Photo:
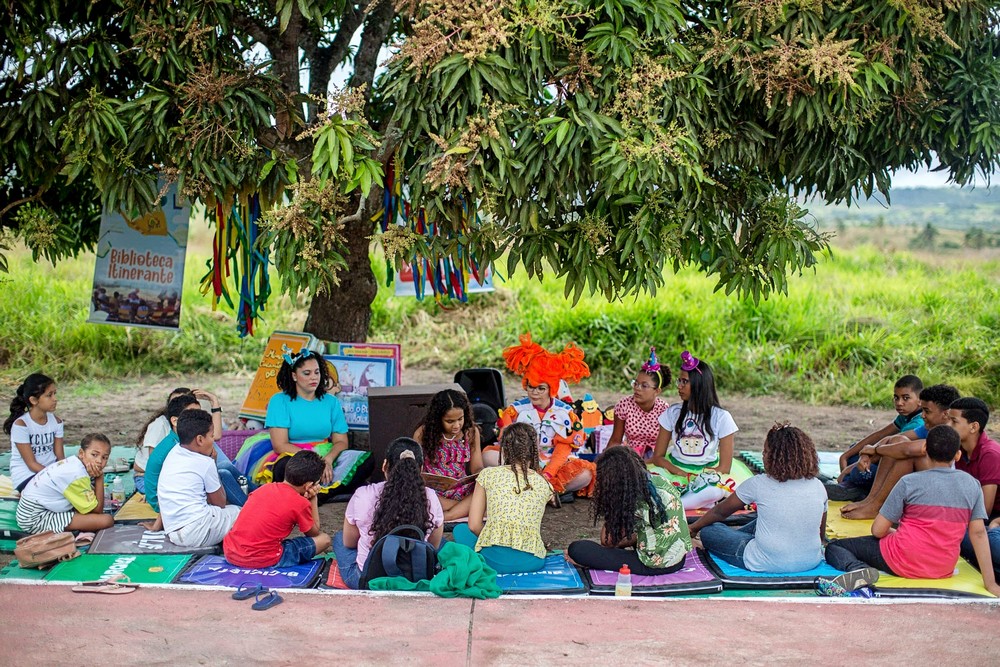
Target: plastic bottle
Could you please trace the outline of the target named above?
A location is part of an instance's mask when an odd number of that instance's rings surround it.
[[[630,569],[627,565],[623,564],[619,572],[615,588],[615,596],[631,597],[632,592],[632,582]]]
[[[103,486],[104,494],[104,505],[105,509],[109,509],[112,505],[112,492],[110,484],[105,481]]]
[[[116,476],[113,481],[112,486],[112,500],[115,505],[119,506],[125,503],[125,494],[124,485],[120,476]]]

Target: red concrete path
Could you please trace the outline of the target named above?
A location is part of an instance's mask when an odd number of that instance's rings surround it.
[[[770,664],[796,661],[819,665],[845,664],[849,654],[869,665],[911,659],[917,664],[1000,665],[1000,607],[991,605],[794,603],[735,599],[634,601],[594,598],[478,601],[429,598],[285,593],[285,603],[265,612],[252,612],[249,602],[231,601],[228,592],[145,588],[125,596],[76,595],[67,587],[2,585],[0,591],[0,664],[74,665],[103,664],[184,665],[273,664],[326,665],[351,664],[544,665],[657,664]],[[882,653],[851,645],[870,645],[874,638]]]

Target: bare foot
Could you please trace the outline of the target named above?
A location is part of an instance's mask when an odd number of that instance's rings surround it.
[[[846,506],[842,511],[842,517],[846,519],[857,520],[870,520],[875,518],[878,514],[880,508],[871,504],[863,504],[852,510],[848,510]]]
[[[700,537],[691,537],[692,548],[700,549],[704,548]]]
[[[855,502],[852,502],[848,504],[841,508],[841,514],[845,515],[851,512],[855,511],[864,505],[864,501],[859,501]]]

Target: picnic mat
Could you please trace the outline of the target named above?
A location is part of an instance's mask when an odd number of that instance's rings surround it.
[[[830,540],[871,535],[872,519],[860,520],[844,519],[839,511],[849,502],[839,501],[829,501],[827,515],[827,535]]]
[[[195,548],[177,546],[171,542],[163,531],[150,531],[139,525],[117,524],[110,528],[99,531],[88,552],[94,554],[184,554],[193,555],[216,554],[220,552],[219,546]]]
[[[0,580],[14,579],[17,580],[31,580],[35,581],[44,579],[48,572],[47,570],[41,570],[37,568],[21,568],[17,560],[14,560],[6,566],[0,569]]]
[[[669,574],[650,576],[632,574],[632,596],[662,596],[700,594],[709,594],[721,592],[723,588],[722,581],[709,571],[698,554],[694,550],[686,555],[684,567],[676,572]],[[610,571],[589,569],[584,572],[588,580],[591,594],[598,595],[613,595],[618,575],[618,571]]]
[[[994,598],[983,586],[981,574],[968,562],[960,558],[956,567],[957,574],[945,579],[907,579],[882,573],[874,587],[880,597],[887,598],[922,597],[947,598],[981,597]]]
[[[44,577],[45,581],[75,582],[103,580],[122,573],[133,583],[160,584],[170,583],[188,564],[193,556],[172,554],[158,555],[112,555],[88,553],[57,565]]]
[[[114,519],[116,523],[127,524],[136,524],[142,521],[148,521],[155,520],[158,515],[152,507],[147,503],[143,494],[136,493],[130,497],[114,515]]]
[[[567,562],[562,552],[554,552],[547,555],[543,568],[537,572],[525,573],[499,574],[496,581],[506,595],[519,594],[580,595],[586,595],[588,591],[587,585],[577,568]]]
[[[780,574],[755,572],[736,567],[710,554],[705,554],[708,567],[722,582],[725,589],[749,589],[753,590],[764,589],[776,590],[793,589],[811,589],[815,587],[814,581],[817,576],[833,577],[843,573],[828,564],[824,561],[817,567],[810,570],[797,572]]]
[[[258,584],[271,588],[310,588],[316,582],[325,563],[325,559],[315,559],[306,564],[293,567],[241,568],[228,563],[221,555],[209,555],[200,557],[175,579],[177,583],[225,586],[235,588],[243,584]]]

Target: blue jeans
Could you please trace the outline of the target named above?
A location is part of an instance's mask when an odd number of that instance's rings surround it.
[[[236,505],[242,507],[246,502],[248,493],[258,487],[248,480],[248,490],[245,494],[238,481],[241,474],[239,471],[217,445],[215,445],[216,455],[216,464],[222,486],[226,493],[227,500],[227,504]]]
[[[1000,581],[1000,528],[987,528],[987,540],[990,548],[992,563],[997,580]],[[961,544],[961,555],[974,565],[978,570],[978,563],[971,541],[967,532]]]
[[[305,536],[301,536],[296,538],[282,540],[282,555],[275,567],[292,567],[306,563],[313,559],[316,554],[316,544],[312,537]]]
[[[852,486],[870,492],[872,486],[878,469],[878,463],[873,463],[866,472],[860,471],[856,466],[844,477],[843,484],[846,486]],[[860,456],[856,455],[848,458],[849,465],[857,462]]]
[[[702,528],[698,534],[704,547],[713,555],[730,564],[743,569],[747,569],[743,559],[743,554],[747,545],[755,536],[756,519],[738,528],[734,528],[721,523],[715,523]]]
[[[349,548],[344,544],[342,531],[337,531],[334,536],[332,546],[337,562],[341,577],[348,586],[352,589],[358,589],[361,573],[361,569],[357,563],[357,558],[358,550],[355,548]]]
[[[145,479],[144,474],[138,474],[133,477],[135,491],[141,494],[145,494]]]
[[[544,567],[545,559],[530,553],[504,546],[490,546],[482,549],[478,552],[489,566],[501,574],[532,572],[538,571]],[[478,539],[465,523],[458,523],[453,530],[453,537],[455,542],[466,546],[474,550]]]

